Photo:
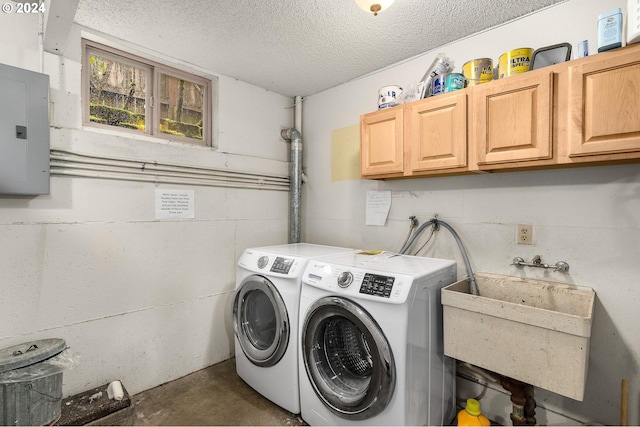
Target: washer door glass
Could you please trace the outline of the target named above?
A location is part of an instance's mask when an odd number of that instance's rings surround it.
[[[276,364],[283,356],[287,348],[290,332],[288,315],[284,301],[275,286],[265,277],[254,275],[245,279],[237,289],[234,299],[232,316],[235,333],[241,348],[249,360],[257,366],[271,366]]]
[[[396,379],[393,355],[389,344],[378,324],[361,306],[349,300],[338,297],[325,297],[314,303],[309,309],[304,323],[302,335],[302,353],[307,375],[318,397],[333,412],[343,418],[353,420],[364,420],[372,417],[384,410],[393,395]]]

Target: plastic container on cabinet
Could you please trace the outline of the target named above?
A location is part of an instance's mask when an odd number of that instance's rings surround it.
[[[618,48],[622,46],[622,8],[617,8],[607,12],[601,13],[598,17],[598,52],[602,52],[613,49]]]

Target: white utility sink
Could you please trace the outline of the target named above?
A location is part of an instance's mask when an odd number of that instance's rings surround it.
[[[450,285],[442,289],[441,300],[443,305],[444,325],[444,352],[448,356],[577,400],[583,400],[588,365],[589,349],[595,292],[590,288],[532,279],[482,273],[475,274],[480,296],[470,294],[468,279]]]

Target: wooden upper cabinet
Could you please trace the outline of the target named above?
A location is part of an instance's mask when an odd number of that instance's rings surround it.
[[[586,58],[569,66],[569,97],[568,154],[570,158],[578,158],[583,156],[608,155],[610,159],[616,160],[625,157],[616,154],[640,152],[640,44]]]
[[[405,135],[408,151],[405,158],[407,163],[406,168],[413,174],[426,171],[444,171],[450,169],[467,168],[467,91],[457,91],[452,93],[440,95],[406,105],[405,110]]]
[[[403,107],[395,107],[368,114],[362,116],[360,122],[361,144],[361,176],[366,177],[387,177],[402,176],[404,169]]]
[[[361,173],[363,178],[393,178],[487,171],[529,169],[575,165],[589,165],[640,162],[640,43],[568,62],[561,63],[446,94],[436,96],[361,116]]]
[[[490,83],[474,86],[473,101],[474,127],[473,133],[477,151],[477,161],[480,169],[498,169],[502,167],[514,167],[511,163],[553,159],[552,121],[553,93],[553,71],[541,69],[515,76],[511,76]]]

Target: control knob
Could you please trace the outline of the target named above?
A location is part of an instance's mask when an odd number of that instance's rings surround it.
[[[257,264],[258,268],[262,269],[263,268],[267,265],[269,260],[268,256],[262,256],[258,259]]]
[[[338,285],[342,288],[346,288],[347,287],[353,282],[353,275],[350,271],[346,271],[344,272],[343,272],[338,276],[337,281]]]

